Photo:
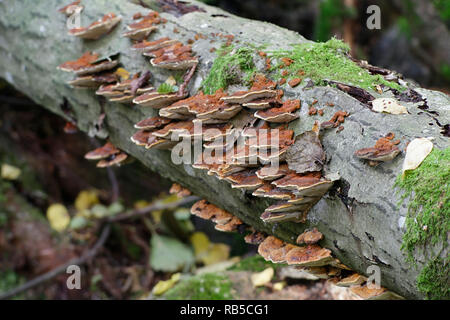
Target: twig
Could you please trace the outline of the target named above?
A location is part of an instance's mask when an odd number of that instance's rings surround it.
[[[172,209],[199,200],[200,198],[193,196],[189,196],[178,201],[170,203],[158,203],[139,209],[134,210],[105,219],[106,225],[103,229],[99,238],[95,244],[90,250],[80,257],[71,260],[65,264],[54,269],[29,281],[26,283],[5,293],[0,295],[0,300],[8,299],[24,291],[28,290],[53,278],[66,270],[71,265],[81,265],[87,262],[91,258],[95,256],[103,245],[109,236],[111,223],[144,216],[153,211]]]
[[[125,213],[110,217],[105,220],[108,222],[116,222],[125,220],[144,216],[150,212],[155,211],[171,209],[191,203],[200,199],[195,196],[189,196],[178,201],[170,203],[158,203],[147,206],[140,209],[133,210]]]
[[[71,260],[65,264],[58,267],[29,281],[24,284],[9,291],[5,293],[0,295],[0,300],[8,299],[15,296],[20,293],[28,290],[38,285],[50,280],[60,274],[66,271],[70,265],[76,265],[80,266],[96,255],[101,247],[103,246],[107,239],[110,233],[110,224],[107,224],[103,229],[101,234],[99,238],[92,248],[80,257]]]

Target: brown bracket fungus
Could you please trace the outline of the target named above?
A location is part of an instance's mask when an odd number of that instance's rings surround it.
[[[221,100],[227,103],[233,104],[235,103],[239,104],[243,104],[251,102],[258,99],[276,98],[278,95],[278,91],[273,89],[276,87],[276,83],[266,78],[264,75],[259,74],[254,77],[253,84],[249,91],[240,91],[228,96],[222,97]]]
[[[313,244],[318,242],[323,239],[323,235],[316,229],[318,228],[313,228],[312,230],[303,232],[301,235],[300,234],[296,240],[297,245],[298,244]]]
[[[78,28],[70,29],[68,34],[85,39],[94,40],[98,39],[104,35],[108,33],[121,21],[121,17],[116,16],[113,12],[105,15],[99,20],[91,24],[87,27]]]
[[[128,31],[122,35],[136,41],[141,41],[145,39],[149,36],[151,32],[155,31],[157,29],[157,25],[163,22],[158,13],[154,11],[147,14],[149,15],[137,17],[140,21],[132,23],[127,26]]]
[[[384,137],[380,138],[373,147],[360,149],[355,152],[354,155],[359,158],[362,159],[370,160],[369,165],[376,165],[380,162],[390,161],[394,159],[401,151],[396,145],[400,143],[400,140],[392,141],[395,135],[393,133],[389,133]]]
[[[154,51],[159,49],[173,45],[180,42],[178,40],[174,40],[167,37],[166,37],[153,41],[144,41],[146,40],[137,43],[132,46],[132,50],[138,51],[143,53],[148,52]]]
[[[75,13],[81,13],[81,12],[84,8],[84,6],[79,3],[82,1],[78,0],[71,3],[58,10],[60,12],[64,14],[68,17]]]
[[[116,55],[106,58],[99,59],[99,55],[95,53],[86,52],[78,59],[74,61],[69,61],[62,64],[57,69],[68,72],[74,72],[78,76],[83,76],[110,70],[116,67],[119,63],[119,61],[114,59]]]
[[[256,117],[269,122],[280,123],[287,123],[292,121],[298,118],[298,114],[293,113],[300,108],[300,100],[288,100],[283,102],[282,106],[280,107],[271,108],[266,110],[260,110],[255,113],[255,117]]]
[[[190,190],[181,186],[180,184],[174,183],[171,187],[169,191],[170,194],[176,194],[179,198],[183,198],[191,195],[192,194]]]
[[[303,247],[297,247],[290,251],[286,256],[286,260],[289,265],[303,266],[307,267],[311,267],[324,266],[328,264],[333,260],[330,250],[321,247],[317,245],[308,245]]]
[[[145,119],[141,121],[140,121],[133,126],[137,129],[139,129],[152,130],[160,128],[170,123],[171,121],[172,120],[162,117],[155,116],[157,117],[153,117]]]
[[[120,166],[124,161],[128,159],[128,155],[126,153],[122,152],[120,152],[120,153],[112,155],[106,159],[103,159],[98,162],[97,165],[98,168],[104,168],[112,166]]]
[[[156,91],[146,93],[137,97],[133,100],[133,103],[145,107],[151,107],[156,109],[160,109],[165,107],[171,104],[176,101],[183,99],[186,96],[181,96],[176,93],[159,93]]]
[[[97,160],[104,159],[121,152],[120,149],[116,148],[111,142],[107,142],[104,146],[100,147],[85,154],[85,159],[90,160]]]
[[[106,73],[89,75],[83,76],[78,77],[68,82],[69,85],[75,88],[91,88],[96,89],[103,85],[107,85],[115,82],[118,80],[118,76],[115,73],[107,72]]]
[[[342,287],[348,287],[355,286],[359,286],[367,281],[367,278],[357,273],[355,273],[343,279],[342,279],[334,285],[336,285]]]

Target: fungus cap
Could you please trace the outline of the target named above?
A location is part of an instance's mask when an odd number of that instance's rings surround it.
[[[134,99],[132,103],[145,107],[150,107],[158,109],[165,107],[176,101],[183,99],[186,95],[179,95],[176,93],[158,93],[157,91],[153,91],[139,96]]]
[[[170,119],[162,117],[156,116],[155,117],[151,117],[140,121],[133,126],[137,129],[140,129],[151,130],[160,128],[170,123],[171,121]]]
[[[81,28],[70,29],[68,34],[75,36],[85,39],[94,40],[98,39],[104,35],[108,33],[121,21],[121,17],[111,13],[105,15],[99,20],[93,23],[87,27]]]
[[[127,153],[121,152],[108,157],[110,158],[100,160],[97,164],[97,167],[102,168],[113,166],[118,166],[125,161],[128,157]]]
[[[331,255],[331,251],[314,244],[301,247],[297,247],[289,252],[286,256],[286,260],[289,265],[306,266],[311,267],[322,266],[326,265],[334,259]]]
[[[323,235],[316,229],[318,228],[313,228],[312,230],[306,231],[297,237],[296,242],[298,244],[313,244],[318,242],[323,239]]]
[[[110,142],[107,142],[104,146],[100,147],[85,154],[85,159],[90,160],[97,160],[104,159],[116,154],[120,153],[121,151],[117,148]]]

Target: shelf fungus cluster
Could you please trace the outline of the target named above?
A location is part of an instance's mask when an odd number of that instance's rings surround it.
[[[90,160],[98,160],[97,167],[104,168],[114,166],[119,166],[125,162],[128,158],[127,154],[114,146],[111,142],[107,142],[104,146],[100,147],[85,154],[85,159]]]
[[[351,271],[351,269],[342,264],[339,260],[333,257],[330,250],[323,248],[317,244],[324,236],[315,228],[312,230],[307,230],[297,238],[297,245],[287,243],[273,236],[266,236],[262,234],[254,232],[246,236],[249,243],[258,244],[258,253],[267,261],[274,263],[279,263],[286,264],[321,279],[326,279],[335,285],[343,287],[348,287],[352,293],[360,299],[401,299],[401,297],[383,287],[369,283],[367,278]]]
[[[205,200],[200,200],[194,204],[191,208],[191,214],[203,219],[207,220],[211,220],[215,225],[215,229],[219,231],[228,232],[238,231],[240,227],[246,228],[243,222],[238,218],[232,214],[212,204]]]
[[[76,78],[68,82],[72,87],[79,88],[97,88],[103,85],[107,85],[118,81],[119,77],[113,70],[119,65],[118,55],[108,56],[110,57],[101,58],[98,54],[90,52],[85,52],[79,59],[72,61],[68,61],[58,66],[58,69],[67,72],[71,72],[75,74]]]
[[[117,16],[113,13],[110,13],[105,15],[100,19],[94,22],[87,27],[75,28],[69,30],[69,34],[83,39],[96,40],[112,31],[113,28],[121,21],[121,17]]]
[[[148,14],[149,15],[143,16],[140,14],[135,15],[132,20],[137,20],[127,26],[127,32],[123,33],[123,36],[131,39],[137,41],[142,41],[148,38],[150,34],[154,31],[158,29],[158,25],[166,22],[165,19],[161,18],[157,12],[153,11]]]
[[[364,159],[369,161],[369,165],[373,166],[377,165],[381,162],[392,161],[401,151],[397,146],[400,142],[400,140],[393,141],[394,137],[395,137],[394,133],[389,133],[384,137],[380,138],[373,147],[365,148],[357,150],[354,154],[356,158]]]

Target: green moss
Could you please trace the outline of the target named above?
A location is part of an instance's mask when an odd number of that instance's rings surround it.
[[[402,249],[406,251],[408,255],[408,260],[412,262],[414,252],[417,246],[421,246],[424,248],[427,243],[436,244],[440,241],[447,242],[447,233],[450,228],[450,194],[449,190],[450,172],[450,147],[444,150],[440,150],[435,148],[427,157],[417,169],[407,172],[403,179],[400,175],[396,181],[395,186],[400,188],[405,191],[402,195],[402,202],[405,198],[410,197],[406,222],[406,231],[403,237]]]
[[[450,2],[447,0],[434,0],[433,3],[438,12],[440,16],[445,22],[449,22],[450,18]]]
[[[217,50],[217,57],[214,62],[208,76],[204,80],[202,83],[202,91],[207,94],[213,94],[220,89],[226,89],[229,85],[238,83],[246,85],[249,85],[252,77],[256,70],[254,59],[255,50],[248,47],[244,47],[236,48],[232,46],[225,47],[225,46]]]
[[[321,85],[325,84],[323,80],[331,80],[341,82],[365,89],[370,89],[374,90],[376,85],[383,84],[389,87],[402,91],[405,89],[396,83],[387,81],[380,75],[372,75],[366,70],[360,67],[346,56],[350,49],[347,44],[335,38],[333,38],[328,41],[323,43],[306,43],[293,46],[293,48],[289,50],[267,51],[268,55],[278,61],[277,65],[274,61],[272,71],[275,73],[274,78],[297,78],[300,70],[305,74],[301,76],[311,78],[316,84]],[[281,69],[289,71],[286,76],[282,76],[279,66],[283,63],[280,59],[285,57],[292,59],[294,62],[288,66]]]
[[[427,299],[432,299],[434,300],[441,299],[450,300],[450,269],[448,265],[448,257],[444,260],[438,257],[430,261],[422,270],[420,274],[417,279],[417,286],[420,291],[426,295]]]
[[[171,85],[166,83],[162,83],[157,89],[158,93],[162,94],[167,93],[171,93],[176,91],[174,87],[174,86]]]
[[[213,273],[207,273],[180,280],[180,282],[166,292],[163,297],[169,300],[230,300],[234,299],[234,295],[232,291],[232,283],[226,276]]]
[[[279,268],[280,267],[285,266],[285,264],[275,264],[271,262],[267,261],[266,261],[259,255],[255,255],[250,257],[249,257],[242,260],[234,265],[227,270],[232,271],[246,271],[259,272],[264,270],[267,268],[271,267],[275,269]]]

